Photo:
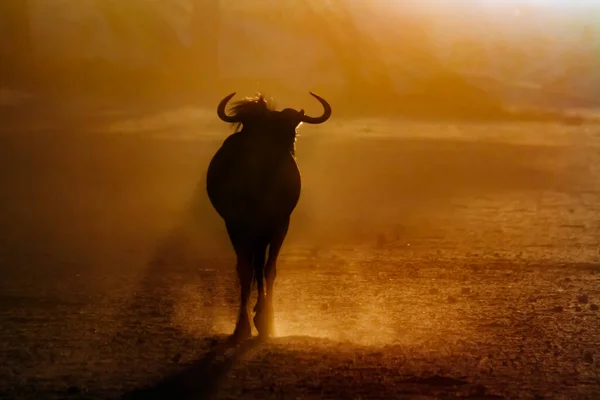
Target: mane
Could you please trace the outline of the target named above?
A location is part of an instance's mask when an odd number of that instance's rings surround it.
[[[237,117],[242,117],[242,119],[248,119],[259,118],[272,111],[275,111],[275,106],[271,101],[266,99],[262,93],[256,93],[258,95],[246,97],[234,103],[230,110],[230,115]],[[234,123],[235,132],[238,132],[242,126],[243,122]]]

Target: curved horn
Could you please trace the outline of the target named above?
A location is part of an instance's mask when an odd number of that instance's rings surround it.
[[[239,117],[229,116],[226,114],[225,110],[226,106],[229,101],[236,93],[237,92],[234,92],[224,98],[219,104],[217,110],[217,114],[221,120],[225,122],[232,123],[240,122]]]
[[[328,102],[319,96],[312,92],[308,92],[321,103],[324,109],[324,113],[319,117],[310,117],[306,115],[302,117],[302,122],[313,124],[319,124],[323,123],[329,119],[331,115],[332,111],[331,107]]]

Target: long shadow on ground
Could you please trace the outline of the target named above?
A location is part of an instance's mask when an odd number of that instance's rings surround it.
[[[229,371],[241,357],[253,348],[260,342],[257,337],[244,342],[237,346],[225,340],[215,344],[209,352],[183,370],[150,387],[135,390],[124,395],[122,400],[156,400],[161,399],[178,400],[195,399],[199,400],[209,399],[215,395],[221,383]],[[233,354],[227,354],[229,350],[233,350]]]

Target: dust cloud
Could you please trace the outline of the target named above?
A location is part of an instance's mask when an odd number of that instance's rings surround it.
[[[370,282],[386,274],[391,262],[395,273],[410,273],[410,263],[468,259],[474,255],[481,259],[596,262],[598,249],[596,188],[597,140],[574,127],[523,125],[436,125],[403,121],[352,121],[333,118],[329,127],[300,126],[296,153],[305,185],[283,252],[276,297],[282,308],[278,325],[282,335],[304,334],[342,338],[345,327],[335,318],[329,323],[307,323],[318,315],[330,315],[337,305],[364,319],[353,323],[368,328],[364,340],[376,340],[371,327],[393,325],[385,301],[372,302],[371,289],[386,287],[396,297],[408,288],[402,281]],[[215,124],[209,112],[183,114],[164,128],[154,116],[117,121],[69,134],[57,130],[3,135],[2,205],[1,209],[5,286],[10,292],[24,290],[33,294],[53,290],[109,294],[117,286],[130,286],[132,293],[150,291],[170,276],[194,275],[202,283],[173,284],[170,301],[179,324],[195,331],[210,328],[204,323],[196,324],[193,313],[203,314],[202,308],[221,307],[225,313],[212,322],[219,333],[230,329],[237,305],[233,255],[222,223],[207,199],[203,180],[210,157],[231,130],[226,124]],[[310,294],[330,300],[319,300],[318,310],[308,309],[286,314],[287,302]],[[121,131],[136,119],[143,128],[131,133]],[[350,296],[341,280],[360,286]],[[380,340],[397,340],[397,334],[381,333]],[[432,315],[410,324],[432,324]],[[327,295],[332,280],[340,291]],[[515,132],[528,132],[526,144]],[[335,299],[348,294],[347,302]]]

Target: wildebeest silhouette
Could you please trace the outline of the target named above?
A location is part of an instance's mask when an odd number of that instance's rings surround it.
[[[295,159],[296,128],[302,123],[319,124],[328,120],[331,115],[331,107],[324,99],[310,92],[325,108],[321,117],[308,117],[304,111],[287,108],[277,112],[261,94],[243,99],[234,104],[229,115],[225,111],[226,105],[236,92],[223,99],[218,106],[217,113],[221,120],[236,125],[236,131],[227,138],[211,160],[207,173],[207,192],[212,205],[223,219],[237,259],[236,267],[241,287],[241,301],[237,324],[231,339],[238,341],[251,337],[251,327],[248,316],[247,305],[253,279],[257,284],[258,298],[255,308],[254,324],[260,336],[268,337],[273,334],[273,286],[276,276],[276,264],[278,255],[288,231],[290,217],[298,202],[301,190],[301,178]]]

